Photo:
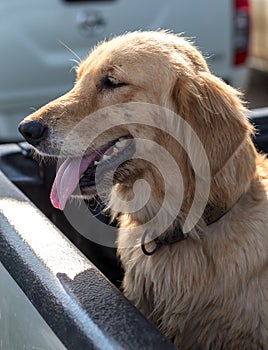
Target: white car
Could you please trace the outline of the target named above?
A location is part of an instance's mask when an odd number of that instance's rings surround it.
[[[251,67],[264,72],[268,72],[268,39],[267,41],[268,35],[268,0],[251,0],[252,16],[252,30],[250,50],[250,59],[249,63]]]
[[[136,1],[128,0],[85,1],[65,0],[1,0],[0,5],[0,72],[0,142],[20,140],[17,130],[18,122],[35,109],[67,91],[72,86],[75,76],[72,68],[77,60],[84,58],[90,49],[99,41],[124,32],[142,29],[147,30],[168,29],[176,33],[181,33],[185,36],[191,38],[202,51],[207,58],[212,71],[234,86],[244,88],[247,77],[247,69],[245,65],[248,41],[248,0],[226,0],[222,1],[208,0],[165,0]]]

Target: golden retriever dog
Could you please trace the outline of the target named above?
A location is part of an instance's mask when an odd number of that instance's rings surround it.
[[[133,32],[112,39],[97,46],[77,68],[77,79],[72,90],[33,113],[22,121],[18,129],[41,155],[62,158],[64,162],[58,171],[51,193],[51,200],[54,206],[63,210],[66,202],[79,189],[81,198],[92,198],[98,193],[95,176],[99,167],[100,186],[114,166],[112,184],[109,189],[107,206],[113,208],[113,215],[118,216],[120,226],[118,232],[118,254],[125,270],[123,289],[125,296],[165,334],[180,349],[268,349],[268,239],[267,162],[265,156],[258,153],[250,139],[254,131],[246,116],[246,112],[238,92],[211,73],[203,57],[191,43],[176,34],[160,32]],[[200,214],[193,224],[184,229],[196,192],[200,193],[197,203],[206,202],[198,208]],[[209,192],[202,194],[203,187],[198,185],[200,171],[209,165]],[[144,206],[131,210],[130,205],[134,199]],[[149,199],[146,195],[141,178],[150,186]],[[170,213],[178,202],[178,213]],[[192,132],[182,127],[184,121]],[[140,146],[139,140],[150,140]],[[154,234],[159,225],[164,229]],[[76,126],[86,120],[81,129]],[[136,154],[143,151],[144,159]],[[161,156],[160,148],[167,152]]]

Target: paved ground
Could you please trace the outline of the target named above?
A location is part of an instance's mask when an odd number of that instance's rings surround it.
[[[250,73],[250,78],[248,88],[245,95],[246,100],[250,102],[248,106],[250,109],[255,108],[264,107],[268,107],[268,73],[262,73],[255,70],[251,70]]]

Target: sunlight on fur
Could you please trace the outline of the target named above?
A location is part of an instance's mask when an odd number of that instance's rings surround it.
[[[73,137],[66,146],[64,156],[69,159],[57,175],[51,197],[54,205],[62,210],[75,185],[80,185],[82,198],[89,198],[96,195],[96,188],[91,182],[92,162],[101,163],[100,153],[109,150],[109,141],[114,147],[121,146],[121,158],[127,150],[132,152],[127,161],[123,163],[114,174],[111,192],[107,194],[108,206],[120,208],[118,239],[118,254],[125,270],[123,291],[127,298],[167,336],[180,349],[210,349],[241,350],[268,349],[268,219],[267,215],[268,167],[266,157],[257,153],[252,141],[254,130],[246,117],[246,111],[240,93],[212,74],[200,52],[189,42],[179,36],[165,32],[133,32],[102,43],[96,47],[77,69],[77,79],[74,87],[71,91],[33,113],[22,122],[21,129],[25,137],[43,155],[58,157],[66,136],[87,116],[88,130],[81,131],[78,138]],[[106,108],[126,103],[157,105],[170,110],[188,123],[200,141],[208,159],[210,172],[210,189],[204,213],[186,239],[174,241],[174,237],[180,234],[194,198],[198,177],[189,158],[189,150],[193,150],[193,158],[201,168],[205,159],[200,156],[200,147],[193,147],[193,137],[181,132],[185,147],[160,128],[131,124],[131,114],[120,113],[120,108],[114,107],[114,112],[123,123],[103,133],[112,116]],[[168,241],[148,257],[141,248],[142,225],[151,220],[160,210],[165,194],[165,183],[169,182],[171,195],[176,192],[177,202],[181,201],[180,210],[175,219],[159,237]],[[135,144],[135,139],[149,139],[164,148],[180,168],[181,181],[173,181],[174,170],[163,156],[165,178],[154,163],[135,158],[135,152],[131,148],[131,139]],[[137,186],[135,195],[145,206],[134,212],[121,213],[122,203],[116,203],[118,197],[126,203],[133,198],[133,183],[143,178],[150,187],[150,200],[142,191],[141,187]],[[80,144],[89,142],[87,136],[88,131],[97,136],[85,151],[82,161],[86,164],[76,181],[63,173],[74,171],[72,159],[79,156]],[[38,140],[28,132],[27,125],[33,122],[44,127]],[[62,205],[56,190],[67,187],[73,181]],[[150,112],[154,121],[161,124],[162,114]],[[146,250],[153,250],[156,241],[146,242]],[[157,155],[156,147],[145,152]],[[178,134],[181,130],[179,124],[172,129]],[[141,118],[147,118],[149,114],[138,113]],[[122,147],[125,143],[130,144],[129,149]],[[119,154],[118,148],[113,151]]]

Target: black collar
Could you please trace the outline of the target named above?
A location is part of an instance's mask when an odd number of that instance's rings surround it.
[[[145,242],[148,232],[149,231],[144,232],[141,238],[141,249],[145,255],[150,256],[154,254],[157,250],[163,246],[170,245],[179,242],[188,238],[188,233],[183,232],[181,227],[179,225],[173,232],[173,234],[162,237],[157,237],[153,239],[155,246],[150,252],[146,248],[146,242]],[[232,209],[232,207],[228,209],[223,207],[216,207],[208,204],[204,211],[203,218],[207,226],[208,226],[218,221]]]

